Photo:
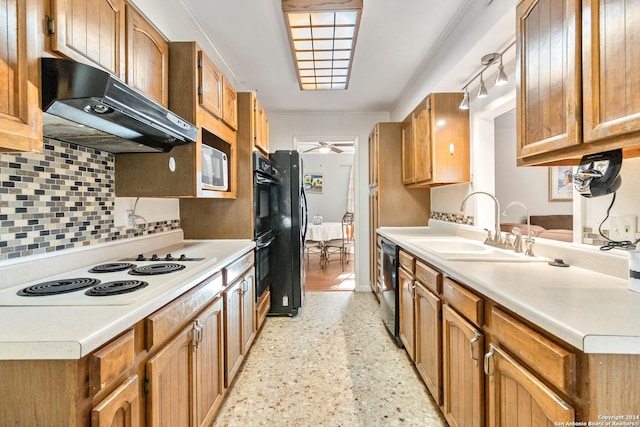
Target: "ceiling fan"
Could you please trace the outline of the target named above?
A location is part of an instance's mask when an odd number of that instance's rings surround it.
[[[341,153],[344,151],[337,147],[352,147],[354,142],[334,142],[318,141],[316,146],[310,149],[304,151],[303,153],[309,153],[307,152],[317,151],[321,153],[328,153],[332,151],[336,153]]]

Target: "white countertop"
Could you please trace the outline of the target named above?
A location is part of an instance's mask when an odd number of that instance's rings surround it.
[[[573,264],[568,268],[550,266],[547,262],[502,262],[448,261],[433,255],[411,242],[414,237],[435,232],[428,227],[381,227],[378,233],[431,264],[453,279],[469,287],[535,324],[564,341],[586,353],[640,354],[640,293],[628,290],[628,280],[594,271]],[[620,255],[593,252],[590,256],[597,260],[592,262],[600,268],[608,263],[618,266],[621,262]],[[572,258],[571,247],[561,244],[559,251],[568,258]]]
[[[136,323],[195,286],[236,259],[254,248],[255,242],[248,240],[188,240],[190,251],[206,254],[207,259],[186,274],[180,276],[178,283],[163,287],[151,298],[126,305],[82,306],[12,306],[0,307],[0,360],[27,359],[78,359],[88,354]],[[18,263],[6,263],[0,266],[0,274],[7,283],[15,284],[21,281],[16,275],[22,274],[29,265],[29,259]],[[109,260],[119,259],[123,256],[113,257],[113,245],[99,255],[93,254],[89,260],[81,257],[86,266]],[[126,242],[117,247],[119,254],[129,256],[143,252],[139,246]],[[67,258],[57,256],[57,264],[63,259],[77,267],[78,260],[74,263]],[[162,243],[179,244],[175,239],[179,234],[168,241],[159,239]],[[111,258],[106,258],[106,253],[112,253]],[[43,258],[42,263],[50,262]]]

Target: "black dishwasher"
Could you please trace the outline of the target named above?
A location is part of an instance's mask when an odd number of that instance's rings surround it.
[[[398,274],[398,246],[387,240],[380,239],[382,254],[382,276],[380,306],[382,319],[385,325],[393,337],[396,344],[402,349],[403,345],[399,335],[399,309]]]

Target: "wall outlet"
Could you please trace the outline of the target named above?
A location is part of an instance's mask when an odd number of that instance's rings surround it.
[[[125,216],[124,221],[125,219],[125,225],[126,229],[134,229],[136,228],[135,221],[135,215],[133,210],[126,210],[125,212]]]
[[[637,216],[633,215],[621,215],[619,216],[612,216],[610,220],[610,227],[609,238],[614,241],[629,241],[634,242],[637,229]]]

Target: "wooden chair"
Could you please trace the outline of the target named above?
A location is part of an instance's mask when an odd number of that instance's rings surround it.
[[[331,255],[339,255],[339,258],[341,265],[343,272],[344,270],[345,263],[348,263],[348,254],[352,252],[354,245],[354,216],[352,212],[346,212],[342,218],[342,239],[335,239],[325,242],[324,249],[324,258],[326,263],[331,262]]]

